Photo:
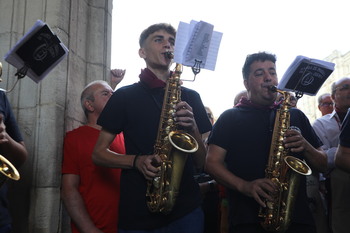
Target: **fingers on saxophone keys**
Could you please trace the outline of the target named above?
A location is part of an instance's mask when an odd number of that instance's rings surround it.
[[[265,200],[269,200],[269,195],[262,189],[258,189],[257,191],[256,189],[256,193],[253,196],[256,201],[262,206],[264,207],[266,206],[265,204]]]
[[[174,106],[173,106],[176,111],[179,111],[184,109],[185,110],[190,110],[188,111],[192,112],[192,109],[190,105],[188,105],[188,103],[184,101],[181,101],[178,103]]]
[[[160,172],[160,168],[159,167],[155,167],[151,165],[145,168],[143,172],[145,177],[147,180],[151,180],[156,177],[159,176]]]
[[[259,195],[258,194],[255,198],[254,196],[255,200],[259,203],[258,204],[265,208],[266,206],[265,202],[261,199]]]

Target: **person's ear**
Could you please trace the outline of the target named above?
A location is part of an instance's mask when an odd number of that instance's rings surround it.
[[[94,110],[94,106],[93,108],[92,101],[90,100],[85,100],[84,105],[87,110],[91,112],[95,111]]]
[[[334,104],[335,98],[335,91],[334,94],[331,94],[331,98]]]
[[[146,58],[146,54],[143,48],[140,48],[139,51],[139,56],[142,58]]]
[[[244,85],[247,91],[249,91],[250,90],[248,80],[245,79],[244,81]]]

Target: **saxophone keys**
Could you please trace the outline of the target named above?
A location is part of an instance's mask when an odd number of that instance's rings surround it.
[[[266,207],[269,209],[273,209],[274,207],[274,203],[272,202],[266,202]],[[272,214],[269,214],[269,217],[272,217]]]
[[[163,153],[160,155],[159,155],[162,161],[166,161],[168,158],[167,154]],[[162,162],[163,167],[164,166],[164,162]],[[168,151],[163,151],[166,152]]]
[[[170,125],[169,127],[168,125],[165,129],[166,134],[168,135],[170,133],[171,129]],[[167,135],[166,137],[168,137]],[[168,139],[167,138],[167,140],[168,140]]]
[[[168,142],[169,141],[169,137],[167,136],[166,135],[163,139],[163,142]],[[163,147],[162,149],[164,149]]]
[[[284,207],[285,210],[286,204],[285,202],[281,202],[281,206]]]
[[[289,185],[285,184],[283,186],[282,184],[282,188],[284,191],[288,191],[288,186]],[[284,201],[283,203],[285,204]]]
[[[154,181],[152,182],[154,187],[158,189],[159,189],[160,185],[160,177],[156,177],[152,180]]]
[[[280,173],[276,171],[275,171],[272,173],[273,177],[278,177]]]
[[[278,178],[276,177],[274,178],[272,178],[271,181],[278,186],[280,185],[280,182]]]
[[[280,146],[279,144],[278,149],[279,152],[283,152],[284,150],[284,148],[281,144]]]
[[[278,142],[283,142],[284,139],[283,135],[280,135],[278,138]]]

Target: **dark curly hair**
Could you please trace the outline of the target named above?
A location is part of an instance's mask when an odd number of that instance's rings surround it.
[[[268,53],[264,52],[261,52],[257,53],[251,54],[247,56],[243,67],[242,69],[243,79],[246,80],[248,79],[250,71],[250,65],[256,61],[261,61],[263,62],[267,60],[268,61],[270,61],[274,63],[276,62],[276,56],[273,54]]]

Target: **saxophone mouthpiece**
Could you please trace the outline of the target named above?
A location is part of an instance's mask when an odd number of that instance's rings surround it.
[[[269,91],[273,92],[277,92],[277,87],[272,85],[268,87]]]
[[[166,51],[164,54],[166,58],[171,59],[175,58],[174,57],[174,55],[172,51]]]

